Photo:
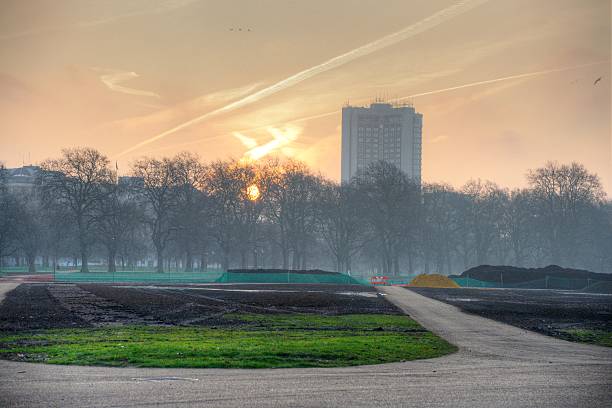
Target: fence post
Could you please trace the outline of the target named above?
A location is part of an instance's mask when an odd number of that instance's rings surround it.
[[[548,281],[549,277],[547,276],[545,276],[545,288],[548,289]]]

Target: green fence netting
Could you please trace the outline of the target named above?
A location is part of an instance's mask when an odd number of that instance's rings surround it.
[[[60,282],[121,283],[215,283],[223,273],[220,271],[196,272],[168,272],[164,273],[150,272],[144,272],[122,271],[120,272],[89,272],[85,273],[77,272],[55,272],[54,277],[55,281]]]
[[[452,280],[456,282],[459,286],[464,287],[489,288],[498,287],[493,283],[479,280],[470,278],[452,278]]]
[[[54,277],[55,281],[75,283],[81,282],[96,283],[165,283],[169,284],[194,283],[298,283],[321,284],[369,284],[367,281],[342,274],[316,274],[294,273],[290,271],[279,273],[238,273],[217,271],[197,272],[168,272],[164,273],[148,272],[120,271],[122,272],[90,272],[86,273],[76,272],[55,272]]]
[[[45,268],[37,266],[35,272],[29,272],[28,266],[22,267],[5,267],[0,268],[0,276],[4,275],[17,274],[48,274],[53,272],[53,268]]]
[[[297,283],[320,284],[368,284],[363,281],[344,274],[321,274],[293,273],[290,271],[275,273],[252,273],[230,272],[223,273],[216,281],[218,283]]]

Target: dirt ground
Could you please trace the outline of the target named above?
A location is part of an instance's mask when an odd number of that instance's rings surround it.
[[[225,315],[229,313],[314,313],[324,315],[367,313],[380,314],[402,314],[399,310],[370,287],[357,285],[269,284],[206,285],[176,286],[87,284],[54,284],[24,283],[9,293],[0,307],[0,331],[9,331],[73,327],[92,327],[127,324],[166,325],[236,326],[242,323]]]
[[[418,293],[458,307],[464,311],[475,314],[526,329],[561,338],[568,338],[568,334],[563,330],[572,329],[592,329],[608,331],[612,331],[612,296],[608,295],[579,293],[571,291],[511,289],[483,289],[461,288],[457,289],[409,288]]]

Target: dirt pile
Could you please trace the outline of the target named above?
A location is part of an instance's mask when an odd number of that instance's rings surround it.
[[[584,270],[565,268],[556,265],[552,265],[542,268],[525,268],[501,265],[481,265],[467,270],[458,276],[464,278],[468,277],[474,279],[491,282],[499,282],[503,279],[503,283],[515,283],[524,282],[548,278],[553,278],[572,279],[604,281],[612,281],[612,274],[597,273]]]
[[[409,286],[418,287],[441,288],[459,288],[459,285],[451,279],[445,276],[436,274],[431,274],[429,275],[424,274],[416,276],[410,283]]]

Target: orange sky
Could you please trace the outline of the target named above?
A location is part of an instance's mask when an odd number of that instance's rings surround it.
[[[61,147],[86,145],[98,148],[117,161],[121,172],[127,172],[130,162],[139,155],[170,155],[182,150],[194,151],[206,160],[260,154],[264,150],[301,159],[331,178],[339,179],[340,109],[344,103],[363,104],[376,97],[398,98],[527,73],[550,72],[413,97],[414,107],[424,115],[423,174],[425,181],[446,181],[458,187],[471,178],[491,179],[507,187],[523,186],[525,171],[552,159],[560,162],[579,161],[601,176],[608,193],[612,193],[611,98],[610,63],[611,43],[610,2],[606,0],[465,0],[344,0],[298,1],[116,0],[3,0],[0,6],[0,160],[10,167],[58,155]],[[166,132],[199,117],[204,119],[172,132]],[[166,133],[163,137],[142,146],[145,141]],[[304,70],[306,75],[286,81]]]

